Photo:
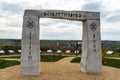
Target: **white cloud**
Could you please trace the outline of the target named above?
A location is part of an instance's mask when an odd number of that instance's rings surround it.
[[[46,23],[45,21],[45,20],[52,23],[50,23],[52,25],[46,26],[44,26],[40,25],[40,37],[44,39],[48,39],[46,38],[51,39],[69,39],[67,40],[72,39],[74,39],[72,40],[77,39],[77,40],[81,39],[82,32],[82,28],[81,23],[80,23],[77,21],[62,20],[61,23],[59,20],[53,19],[47,19],[49,20],[45,19],[41,19],[41,24],[44,23],[45,25],[45,22],[47,25],[47,21]],[[77,25],[73,24],[76,23],[77,23]],[[51,22],[55,22],[53,23]]]
[[[8,32],[4,32],[4,37],[9,38],[10,38],[11,35],[11,38],[21,38],[22,28],[23,14],[25,9],[50,9],[67,10],[79,10],[77,11],[83,10],[96,11],[100,11],[101,13],[101,25],[102,31],[111,32],[111,31],[113,32],[120,31],[120,26],[119,28],[120,22],[120,4],[119,6],[120,1],[118,0],[33,0],[9,0],[9,1],[4,0],[0,0],[0,3],[4,3],[3,6],[0,6],[0,30],[6,31]],[[82,27],[81,23],[74,21],[63,20],[49,19],[40,19],[41,33],[41,35],[40,33],[42,39],[76,39],[80,39],[82,38],[78,36],[82,34]],[[106,35],[104,34],[101,35],[106,36],[102,38],[105,39],[107,39]],[[117,39],[117,37],[113,36],[114,39]],[[3,35],[0,35],[0,37],[3,37]],[[61,36],[60,38],[57,36]],[[12,35],[13,33],[13,37]],[[110,39],[109,37],[108,39]]]
[[[115,10],[120,9],[120,4],[119,6],[120,0],[103,0],[105,1],[102,0],[102,3],[104,7],[104,10],[110,11],[114,11]]]
[[[119,28],[120,22],[120,21],[112,23],[113,22],[101,21],[101,27],[103,31],[115,31],[113,32],[118,31],[120,31],[120,26]]]
[[[120,36],[118,35],[111,36],[105,35],[103,35],[101,39],[104,40],[118,40],[119,41],[120,40]]]
[[[2,34],[0,34],[0,38],[7,39],[21,39],[21,32],[19,31],[9,31],[11,30],[2,32]]]
[[[2,26],[1,25],[0,30],[3,30],[11,32],[21,32],[22,31],[22,27],[8,27]]]

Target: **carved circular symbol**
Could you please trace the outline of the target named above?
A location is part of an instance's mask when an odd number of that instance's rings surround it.
[[[97,29],[97,25],[94,23],[93,23],[89,26],[92,31],[95,31]]]
[[[35,22],[31,20],[29,20],[29,22],[28,20],[26,24],[28,28],[32,28],[35,24]]]

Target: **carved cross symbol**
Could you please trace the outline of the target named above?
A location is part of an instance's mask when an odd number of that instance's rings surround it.
[[[97,29],[97,25],[94,23],[93,22],[90,26],[90,28],[93,32],[94,31]]]
[[[31,20],[30,20],[25,24],[29,27],[27,28],[32,28],[35,24],[36,23]]]

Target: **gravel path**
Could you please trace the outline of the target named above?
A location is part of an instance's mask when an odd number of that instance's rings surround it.
[[[4,69],[0,69],[0,80],[120,80],[120,69],[109,67],[107,67],[103,66],[103,72],[99,74],[86,74],[80,71],[80,64],[78,63],[70,63],[70,61],[75,57],[66,57],[68,58],[64,58],[56,62],[41,62],[41,71],[39,76],[24,76],[20,75],[20,66],[16,66],[10,67]]]

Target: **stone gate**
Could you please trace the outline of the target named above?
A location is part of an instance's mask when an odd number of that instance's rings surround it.
[[[71,20],[82,21],[83,23],[82,48],[82,55],[80,64],[81,66],[81,71],[87,73],[100,73],[102,70],[101,53],[101,42],[100,25],[100,14],[99,12],[95,12],[79,11],[72,11],[54,10],[25,10],[24,16],[23,19],[22,39],[21,46],[22,44],[21,62],[21,74],[24,75],[39,75],[40,71],[40,55],[39,51],[40,49],[39,32],[39,18],[47,18],[64,19]]]

